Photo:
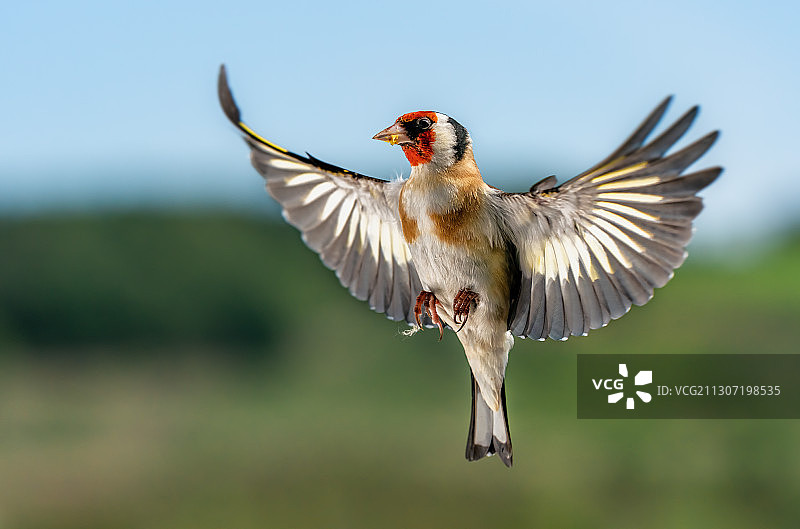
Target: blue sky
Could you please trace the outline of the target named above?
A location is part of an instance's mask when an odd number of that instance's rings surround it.
[[[698,221],[698,237],[710,241],[756,237],[799,219],[800,179],[797,124],[800,120],[800,8],[796,2],[529,2],[490,7],[488,3],[452,2],[339,3],[195,2],[5,2],[0,9],[3,118],[0,123],[0,212],[124,203],[268,205],[259,179],[249,167],[246,150],[217,107],[215,85],[218,65],[225,62],[246,122],[281,145],[369,174],[389,178],[409,169],[400,151],[369,138],[404,112],[430,108],[454,116],[470,130],[485,180],[508,190],[522,190],[549,173],[567,179],[607,155],[665,95],[676,94],[669,120],[698,102],[703,109],[688,138],[721,128],[723,137],[698,166],[724,165],[724,176],[705,193],[707,208]]]

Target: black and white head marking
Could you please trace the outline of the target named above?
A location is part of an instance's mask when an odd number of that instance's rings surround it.
[[[448,116],[447,120],[453,128],[455,133],[455,142],[453,146],[454,156],[455,163],[456,162],[460,161],[464,156],[467,149],[471,144],[471,139],[466,129],[456,120]]]

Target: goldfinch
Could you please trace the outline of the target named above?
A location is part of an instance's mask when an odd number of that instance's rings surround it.
[[[373,137],[401,147],[412,168],[406,180],[386,181],[338,167],[310,156],[297,155],[259,136],[242,122],[222,65],[218,82],[219,99],[226,116],[241,132],[251,151],[251,162],[266,181],[267,190],[280,203],[285,219],[301,231],[303,239],[357,299],[368,301],[371,309],[413,326],[430,325],[454,330],[463,347],[472,373],[472,405],[465,458],[472,461],[494,453],[509,468],[513,459],[505,402],[505,368],[515,336],[540,340],[584,335],[625,314],[633,304],[644,305],[684,261],[694,219],[703,207],[696,193],[713,182],[723,170],[717,167],[681,174],[711,147],[719,133],[714,131],[675,153],[665,154],[688,129],[699,110],[695,106],[653,140],[646,140],[666,111],[670,98],[664,100],[617,150],[597,165],[558,186],[553,175],[535,184],[525,193],[507,193],[485,183],[475,162],[470,134],[458,121],[440,112],[426,111],[407,113]]]

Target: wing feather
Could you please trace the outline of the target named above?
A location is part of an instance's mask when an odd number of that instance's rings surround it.
[[[585,316],[581,299],[578,289],[576,276],[580,270],[579,264],[576,258],[573,262],[567,249],[570,243],[566,238],[553,240],[559,263],[559,277],[564,305],[566,328],[567,333],[579,335],[584,334],[584,328]]]
[[[581,335],[627,313],[633,304],[642,305],[652,298],[654,289],[663,286],[686,257],[685,247],[692,235],[692,222],[702,208],[702,200],[695,195],[719,176],[721,168],[716,167],[685,174],[685,170],[705,153],[716,140],[718,133],[713,132],[670,154],[669,150],[688,130],[698,113],[697,107],[693,107],[662,133],[646,144],[647,138],[666,111],[669,97],[657,107],[622,145],[602,162],[558,187],[534,186],[530,192],[511,194],[499,192],[492,195],[498,218],[503,219],[506,236],[517,249],[521,279],[515,312],[509,318],[511,332],[524,337],[564,339],[571,335]]]

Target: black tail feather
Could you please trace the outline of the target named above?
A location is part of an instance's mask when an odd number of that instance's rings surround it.
[[[506,407],[505,382],[501,389],[500,409],[496,412],[489,408],[482,396],[474,375],[472,375],[472,404],[465,458],[470,461],[475,461],[489,455],[496,454],[507,467],[512,467],[513,457]]]

